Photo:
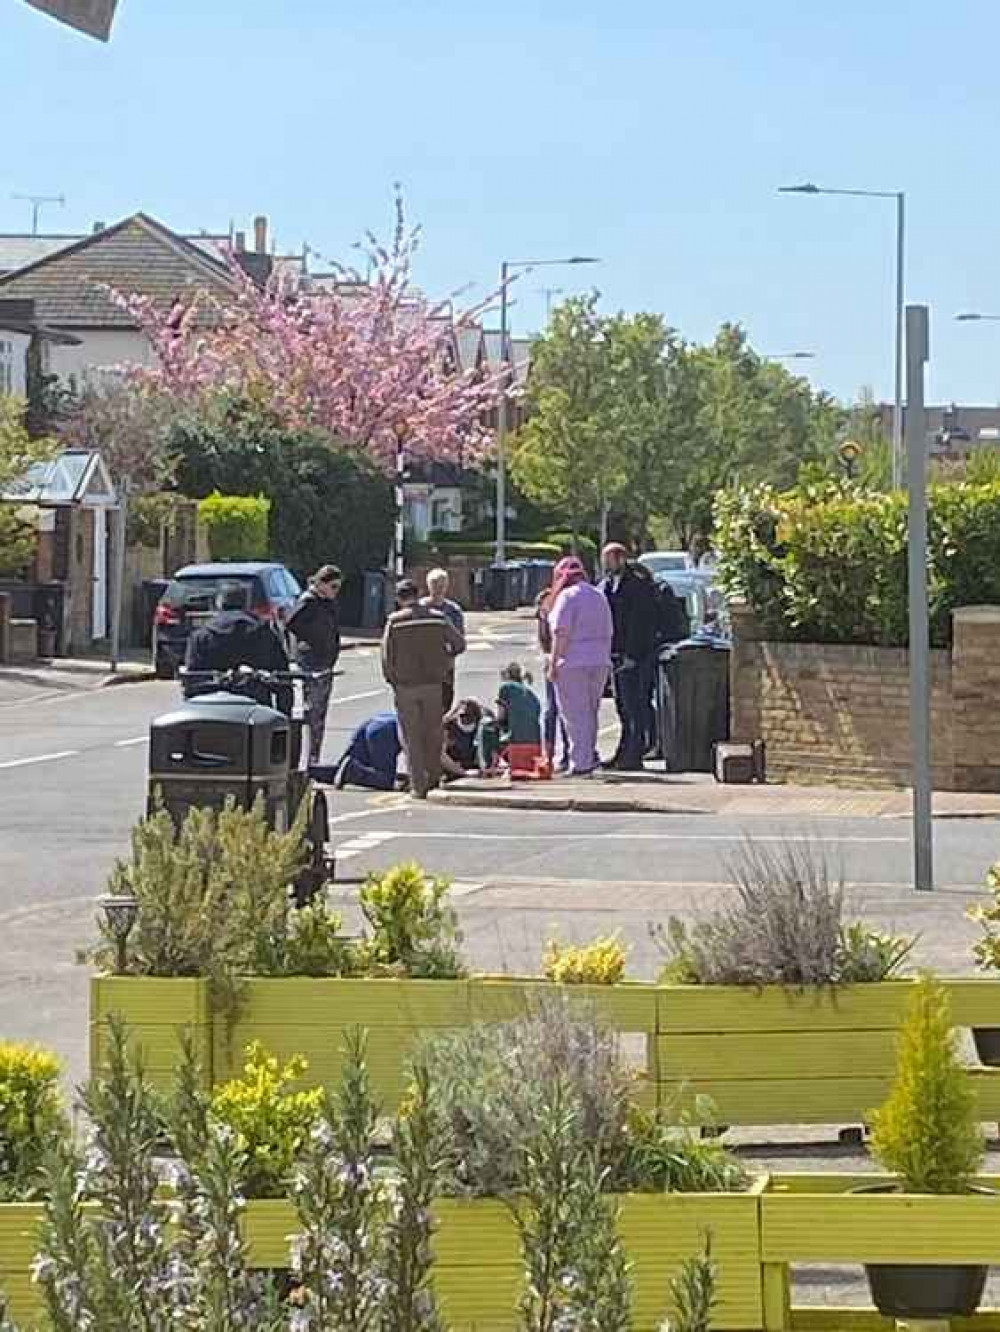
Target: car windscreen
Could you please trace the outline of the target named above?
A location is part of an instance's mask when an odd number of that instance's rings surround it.
[[[176,609],[185,612],[201,612],[214,610],[216,597],[222,587],[237,584],[247,589],[248,601],[252,596],[256,579],[251,575],[231,575],[225,576],[192,576],[171,580],[164,597],[165,601]]]

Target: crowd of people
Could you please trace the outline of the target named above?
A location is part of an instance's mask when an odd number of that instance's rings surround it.
[[[568,556],[556,565],[551,586],[540,595],[536,605],[539,649],[543,660],[544,703],[536,693],[531,673],[513,661],[501,671],[496,696],[488,704],[467,696],[456,701],[456,666],[466,647],[464,612],[449,596],[448,573],[441,568],[429,572],[425,596],[411,579],[403,579],[396,587],[397,609],[388,618],[381,646],[382,672],[394,695],[394,710],[381,711],[358,726],[338,764],[324,768],[321,757],[333,677],[341,646],[338,600],[342,577],[335,565],[324,566],[313,576],[288,621],[296,663],[304,673],[310,768],[320,781],[392,791],[404,783],[419,800],[442,783],[473,773],[494,775],[509,771],[513,777],[590,776],[600,768],[638,772],[657,739],[653,701],[658,653],[665,644],[688,636],[685,606],[666,584],[657,584],[642,565],[631,560],[624,546],[611,542],[602,553],[603,578],[594,584],[580,558]],[[223,670],[242,663],[283,671],[290,663],[280,640],[236,602],[236,588],[222,597],[217,617],[193,635],[188,648],[188,670]],[[598,749],[599,714],[610,683],[621,725],[614,755],[602,762]],[[398,776],[400,754],[406,755],[407,777]]]

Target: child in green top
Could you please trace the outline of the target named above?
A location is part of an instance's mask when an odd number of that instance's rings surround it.
[[[541,745],[541,703],[531,687],[531,675],[524,672],[519,663],[512,662],[501,671],[501,683],[497,703],[497,714],[501,729],[502,745]]]

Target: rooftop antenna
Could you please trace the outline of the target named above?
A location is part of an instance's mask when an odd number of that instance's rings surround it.
[[[15,193],[10,197],[16,201],[29,202],[32,206],[32,235],[37,237],[40,211],[42,207],[50,204],[64,207],[66,202],[65,196],[45,196]]]

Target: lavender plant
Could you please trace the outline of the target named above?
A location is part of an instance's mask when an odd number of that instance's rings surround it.
[[[661,1326],[660,1332],[710,1332],[712,1316],[717,1304],[718,1269],[712,1258],[711,1233],[706,1232],[703,1252],[684,1261],[678,1273],[669,1283],[672,1314]]]
[[[293,1192],[302,1229],[293,1242],[293,1271],[299,1282],[292,1327],[297,1332],[379,1332],[387,1285],[383,1276],[384,1242],[380,1222],[387,1192],[375,1173],[375,1138],[378,1116],[365,1064],[366,1040],[362,1032],[353,1032],[347,1037],[345,1070],[338,1090],[327,1098],[293,1178]]]
[[[413,1068],[411,1085],[395,1124],[392,1142],[396,1173],[388,1186],[388,1214],[385,1226],[385,1268],[386,1290],[383,1302],[382,1332],[444,1332],[431,1281],[433,1263],[431,1206],[440,1189],[443,1170],[444,1134],[440,1116],[435,1107],[429,1069],[419,1062]]]
[[[524,1146],[524,1190],[511,1204],[520,1239],[525,1271],[525,1287],[519,1308],[521,1332],[629,1332],[631,1292],[628,1269],[616,1230],[616,1210],[602,1192],[604,1180],[593,1149],[584,1136],[580,1108],[571,1088],[558,1080],[543,1107],[535,1132]]]

